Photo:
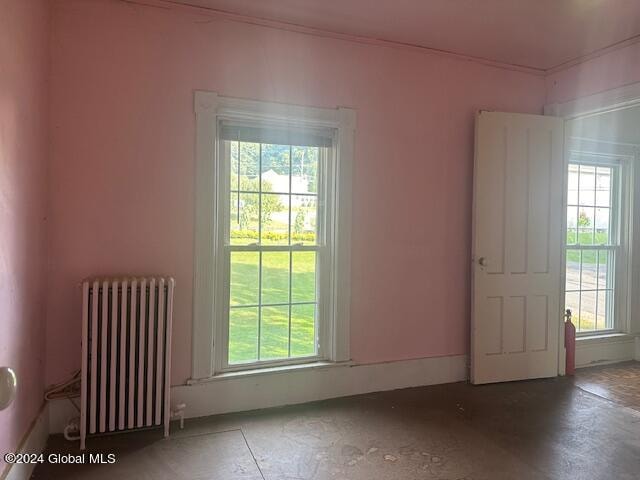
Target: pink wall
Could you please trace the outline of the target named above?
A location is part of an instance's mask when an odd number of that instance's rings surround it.
[[[640,81],[640,42],[614,50],[606,54],[564,70],[548,75],[546,79],[547,89],[547,103],[564,102],[603,91],[620,87],[632,83]]]
[[[544,78],[424,53],[299,34],[188,13],[100,0],[61,0],[56,2],[53,16],[52,133],[50,261],[49,285],[55,292],[48,299],[47,380],[59,380],[78,367],[80,326],[78,282],[87,275],[129,272],[157,272],[173,274],[178,282],[175,309],[173,384],[182,383],[190,374],[194,180],[194,136],[193,89],[214,90],[223,95],[328,107],[349,106],[358,110],[353,203],[354,209],[352,275],[352,357],[360,363],[464,353],[468,350],[469,280],[474,112],[479,108],[541,113],[545,92]]]
[[[48,100],[47,91],[49,9],[46,0],[0,0],[0,123],[0,366],[10,366],[16,371],[19,385],[16,400],[8,409],[0,412],[0,453],[14,451],[43,404],[45,307],[44,294],[46,238],[45,234],[46,192],[46,163],[48,152],[47,122]],[[0,459],[0,473],[4,466],[4,461]]]

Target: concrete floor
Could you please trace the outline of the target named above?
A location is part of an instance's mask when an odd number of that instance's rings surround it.
[[[475,387],[461,383],[386,392],[250,413],[219,416],[188,421],[184,431],[173,429],[170,439],[162,439],[158,430],[92,438],[87,441],[88,452],[115,453],[117,461],[112,465],[38,465],[32,479],[92,479],[323,480],[410,480],[416,479],[489,480],[568,479],[613,480],[640,479],[640,412],[579,388],[570,377]],[[47,452],[78,453],[77,447],[56,436],[50,439]]]

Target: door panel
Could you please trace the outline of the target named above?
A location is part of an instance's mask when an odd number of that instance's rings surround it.
[[[476,152],[474,176],[472,329],[472,383],[485,383],[555,376],[558,370],[557,355],[560,316],[559,305],[560,283],[562,187],[562,164],[563,120],[553,117],[480,111],[476,121]]]

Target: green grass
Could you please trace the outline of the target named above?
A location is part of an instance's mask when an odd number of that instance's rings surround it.
[[[289,303],[289,252],[262,252],[262,312],[256,307],[248,306],[259,303],[259,270],[260,254],[256,252],[233,252],[231,256],[231,275],[229,337],[229,364],[242,363],[260,360],[269,360],[313,355],[315,351],[315,304],[291,305],[291,332],[289,336],[289,306],[268,306],[264,304]],[[293,252],[291,280],[291,302],[315,302],[315,272],[316,256],[315,252]],[[258,331],[260,339],[258,353]],[[261,321],[259,326],[259,317],[261,313]]]

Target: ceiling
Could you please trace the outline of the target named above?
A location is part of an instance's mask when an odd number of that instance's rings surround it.
[[[640,107],[632,107],[611,112],[575,119],[567,123],[570,136],[617,143],[640,144]]]
[[[237,14],[299,25],[337,33],[360,36],[427,47],[504,63],[542,70],[547,70],[640,35],[640,1],[636,0],[171,0],[177,3],[195,5]]]

